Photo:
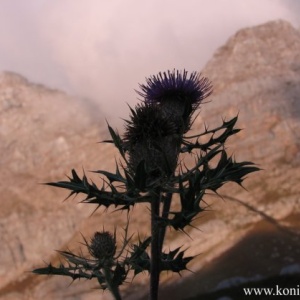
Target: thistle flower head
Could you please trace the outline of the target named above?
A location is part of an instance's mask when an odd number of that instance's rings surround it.
[[[163,72],[145,79],[148,84],[140,84],[141,91],[137,91],[138,94],[143,97],[146,103],[155,104],[160,105],[165,114],[177,123],[184,123],[182,130],[186,132],[189,128],[191,117],[193,113],[199,106],[204,98],[208,97],[212,92],[212,86],[209,80],[205,77],[201,78],[199,73],[193,71],[188,77],[188,73],[185,69],[183,72],[172,70],[174,71]]]
[[[132,113],[131,118],[127,123],[125,128],[124,143],[128,151],[129,157],[129,166],[134,172],[141,161],[144,161],[148,172],[154,174],[164,174],[172,172],[175,168],[177,163],[177,158],[179,151],[179,146],[177,130],[177,125],[170,119],[165,117],[160,108],[160,107],[146,103],[136,106],[135,110],[131,110]]]
[[[177,126],[170,120],[166,118],[161,112],[160,108],[156,106],[150,105],[146,103],[143,105],[137,105],[135,110],[131,110],[132,114],[130,120],[126,122],[124,141],[132,145],[138,142],[149,140],[155,140],[159,138],[171,135],[176,133]]]
[[[98,259],[108,259],[112,258],[115,254],[116,250],[116,244],[115,237],[113,237],[110,233],[106,231],[102,231],[104,232],[96,232],[91,240],[91,244],[89,245],[88,246],[89,251],[92,256]]]

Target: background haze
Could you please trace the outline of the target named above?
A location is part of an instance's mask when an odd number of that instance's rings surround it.
[[[157,72],[175,68],[196,71],[201,70],[217,48],[226,42],[229,36],[241,28],[256,25],[274,19],[284,19],[299,27],[300,3],[296,0],[214,0],[210,1],[198,0],[177,1],[171,0],[158,1],[120,0],[91,0],[87,1],[73,0],[42,0],[36,1],[0,0],[0,34],[1,38],[0,57],[0,71],[8,70],[19,73],[32,81],[63,90],[80,98],[88,99],[98,107],[110,121],[113,114],[118,119],[127,115],[127,103],[133,105],[138,99],[133,89],[138,89],[138,83],[144,83],[144,78]]]

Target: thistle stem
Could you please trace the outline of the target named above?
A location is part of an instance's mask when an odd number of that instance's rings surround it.
[[[159,227],[157,219],[159,215],[160,199],[160,192],[153,197],[151,204],[151,233],[152,237],[151,244],[151,253],[150,276],[150,300],[157,300],[158,298],[159,281],[160,269],[160,258],[161,254],[160,247],[160,238],[159,240],[160,234]]]
[[[162,214],[162,219],[164,219],[168,218],[169,213],[171,204],[172,196],[174,194],[170,193],[167,193],[166,197],[164,201],[163,209]],[[162,251],[163,246],[166,230],[166,226],[162,226],[160,229],[159,236],[159,244],[160,254]]]
[[[122,300],[121,295],[120,295],[118,286],[115,286],[112,281],[111,275],[111,271],[109,267],[105,266],[107,267],[104,267],[104,272],[107,285],[107,286],[109,290],[112,294],[113,295],[115,300]]]

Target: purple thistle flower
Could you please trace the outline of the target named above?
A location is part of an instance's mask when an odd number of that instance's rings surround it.
[[[176,123],[182,125],[177,125],[185,132],[190,129],[190,123],[193,112],[198,108],[202,101],[212,93],[212,86],[210,81],[206,77],[200,78],[200,73],[192,72],[188,77],[188,73],[185,69],[183,72],[173,70],[173,72],[170,71],[161,73],[161,72],[157,75],[152,76],[146,79],[147,84],[140,84],[141,91],[137,91],[138,94],[143,97],[146,103],[160,105],[166,117],[171,119]]]
[[[210,82],[206,77],[200,78],[200,74],[196,72],[192,72],[188,78],[188,73],[185,69],[183,72],[173,70],[173,72],[170,71],[161,73],[161,71],[156,77],[155,75],[148,78],[146,78],[147,85],[140,84],[140,88],[142,89],[142,92],[137,91],[137,93],[143,97],[146,102],[155,103],[161,103],[168,100],[170,98],[177,98],[186,99],[190,104],[194,106],[198,106],[203,99],[209,96],[212,92],[212,87]]]

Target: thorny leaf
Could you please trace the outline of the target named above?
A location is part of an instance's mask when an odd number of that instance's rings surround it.
[[[129,256],[125,259],[124,263],[130,266],[131,269],[134,270],[134,276],[144,271],[150,271],[150,258],[146,251],[146,250],[149,246],[151,242],[151,237],[149,237],[143,241],[139,240],[139,244],[134,244],[130,247],[133,249],[129,252]]]
[[[104,140],[103,142],[109,143],[113,143],[118,150],[124,160],[127,161],[125,155],[124,147],[123,142],[121,138],[118,133],[114,131],[112,127],[107,123],[108,129],[112,138],[112,140]]]
[[[179,247],[168,253],[162,253],[161,260],[161,271],[170,271],[174,272],[179,273],[184,270],[188,270],[186,266],[194,257],[184,257],[184,255],[185,251],[179,251],[181,247]]]

